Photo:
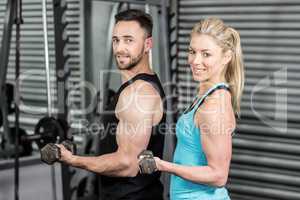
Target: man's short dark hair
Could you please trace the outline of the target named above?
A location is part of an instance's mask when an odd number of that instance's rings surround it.
[[[152,36],[153,22],[151,15],[148,14],[140,10],[134,9],[128,9],[130,10],[123,11],[115,15],[115,23],[117,23],[120,21],[134,21],[138,22],[141,27],[145,30],[146,36],[146,37],[150,37]]]

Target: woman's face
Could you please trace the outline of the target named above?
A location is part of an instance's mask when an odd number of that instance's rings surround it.
[[[188,62],[191,68],[194,80],[196,81],[203,82],[208,81],[213,83],[225,81],[225,75],[222,73],[224,68],[231,58],[231,56],[229,60],[223,53],[221,47],[216,44],[213,38],[207,35],[199,34],[193,34],[191,38],[189,49],[188,58]]]

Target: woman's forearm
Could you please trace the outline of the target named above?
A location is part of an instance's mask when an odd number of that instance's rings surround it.
[[[168,172],[181,177],[184,179],[197,183],[202,184],[213,185],[211,186],[221,187],[225,185],[227,180],[228,173],[227,173],[223,170],[213,169],[212,167],[208,166],[188,166],[180,165],[162,160],[160,160],[158,164],[158,169],[161,171]]]

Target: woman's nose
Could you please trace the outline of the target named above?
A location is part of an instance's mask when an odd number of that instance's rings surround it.
[[[201,54],[196,54],[193,61],[193,64],[201,64],[202,60],[202,58]]]

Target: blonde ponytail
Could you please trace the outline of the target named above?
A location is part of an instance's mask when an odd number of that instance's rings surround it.
[[[235,30],[233,28],[229,28],[230,33],[231,32],[233,40],[232,53],[232,58],[227,67],[227,69],[225,73],[225,78],[228,83],[229,83],[231,91],[232,99],[232,104],[235,112],[239,117],[240,115],[240,107],[242,94],[244,86],[244,68],[242,51],[241,46],[239,33]]]

